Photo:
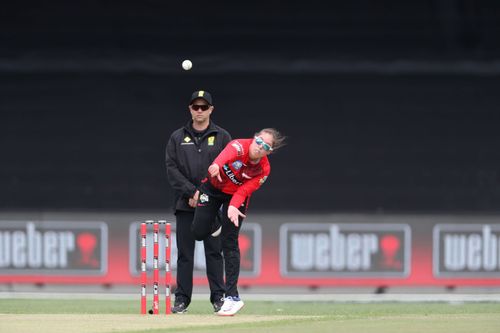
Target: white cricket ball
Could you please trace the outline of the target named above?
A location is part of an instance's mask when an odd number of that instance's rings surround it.
[[[190,70],[192,67],[192,62],[189,60],[184,60],[182,63],[182,68],[185,70]]]

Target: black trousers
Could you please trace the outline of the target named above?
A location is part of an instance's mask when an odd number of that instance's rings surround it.
[[[195,247],[195,238],[191,230],[191,226],[194,216],[194,212],[184,211],[176,211],[176,237],[178,254],[177,265],[177,275],[176,279],[177,287],[175,293],[176,301],[181,301],[189,305],[191,301],[193,286],[194,251]],[[203,241],[205,250],[206,270],[207,277],[210,289],[210,302],[212,303],[220,299],[224,296],[225,291],[223,275],[223,260],[221,252],[221,242],[220,238],[209,237]]]
[[[222,251],[224,258],[224,265],[226,281],[226,296],[239,296],[237,286],[240,270],[240,253],[238,239],[240,230],[243,222],[243,218],[239,218],[239,226],[237,227],[231,222],[227,216],[227,210],[232,196],[213,189],[209,191],[200,190],[200,195],[196,209],[192,225],[192,229],[196,239],[201,240],[206,240],[211,238],[212,224],[222,205],[222,216],[221,220],[222,228],[221,236],[216,238],[221,238],[222,244]],[[244,214],[246,210],[246,202],[238,209]]]

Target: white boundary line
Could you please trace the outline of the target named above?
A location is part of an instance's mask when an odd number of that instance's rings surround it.
[[[282,302],[309,301],[328,302],[351,303],[397,302],[448,302],[452,303],[477,302],[500,302],[500,293],[468,294],[459,293],[447,294],[438,293],[422,294],[405,293],[385,294],[291,294],[267,294],[250,293],[241,295],[246,300],[269,301]],[[16,292],[0,292],[0,299],[8,299],[12,298],[19,299],[96,299],[139,300],[139,294],[121,293],[74,293]],[[208,295],[202,294],[193,294],[193,300],[208,300]]]

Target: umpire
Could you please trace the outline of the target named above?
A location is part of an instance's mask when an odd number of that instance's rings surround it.
[[[168,142],[166,150],[166,164],[168,180],[174,191],[175,197],[174,210],[176,218],[176,236],[178,256],[177,263],[177,285],[172,313],[182,313],[186,312],[192,298],[195,239],[190,228],[194,217],[194,208],[197,204],[199,193],[197,189],[201,181],[207,174],[207,169],[212,162],[231,140],[230,134],[224,129],[216,125],[210,118],[214,108],[212,97],[209,92],[200,90],[193,93],[189,103],[189,109],[192,120],[172,133]],[[204,241],[206,265],[206,271],[210,289],[210,300],[216,313],[223,304],[224,291],[223,262],[220,237],[207,237]]]

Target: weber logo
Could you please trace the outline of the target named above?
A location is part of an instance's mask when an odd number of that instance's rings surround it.
[[[433,236],[433,259],[434,273],[436,277],[475,277],[500,276],[500,225],[470,224],[439,224],[434,227]]]
[[[377,276],[404,277],[409,274],[411,240],[410,227],[405,224],[293,224],[282,224],[280,231],[280,259],[281,275],[289,277],[312,277],[351,276],[355,277]]]
[[[107,265],[107,228],[104,223],[88,222],[81,222],[77,224],[72,222],[45,222],[41,223],[18,221],[1,221],[0,226],[0,274],[73,274],[77,275],[84,274],[105,274]]]
[[[254,277],[259,275],[261,264],[262,232],[259,224],[245,222],[242,226],[239,236],[240,260],[240,277]],[[132,223],[129,230],[130,248],[130,271],[132,275],[138,276],[140,272],[140,238],[139,231],[140,223]],[[206,262],[203,242],[197,241],[195,245],[194,260],[194,268],[193,275],[196,277],[202,277],[206,276]],[[146,238],[146,249],[147,255],[146,266],[149,275],[152,272],[153,266],[153,232],[151,227],[148,227]],[[171,227],[171,267],[175,272],[177,268],[177,248],[175,228],[175,222]],[[159,242],[159,266],[160,270],[165,270],[165,250],[164,252],[165,240],[164,227],[160,227]]]

